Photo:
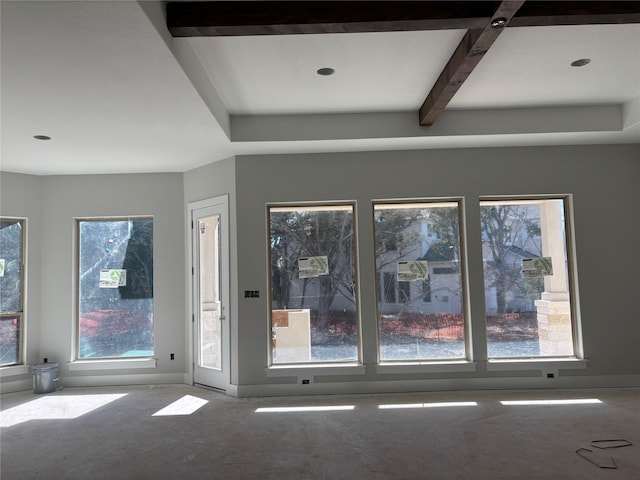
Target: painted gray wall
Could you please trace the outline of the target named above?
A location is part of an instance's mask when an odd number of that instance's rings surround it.
[[[43,341],[41,347],[42,354],[61,362],[69,362],[72,345],[74,318],[74,218],[87,217],[151,215],[154,219],[154,299],[155,353],[158,360],[157,370],[138,372],[159,374],[184,373],[186,366],[186,355],[184,337],[184,286],[185,282],[184,257],[185,253],[183,211],[183,186],[181,174],[140,174],[136,175],[95,175],[47,177],[43,179],[42,216],[43,230],[42,295],[43,315],[41,328]],[[61,374],[70,377],[79,372],[68,372],[63,364]],[[107,374],[132,374],[136,371],[111,371]],[[170,361],[170,353],[175,353],[176,360]]]
[[[253,289],[263,292],[260,299],[240,299],[238,307],[239,337],[239,383],[246,385],[288,383],[292,379],[267,378],[268,299],[265,204],[272,202],[296,202],[330,200],[356,200],[360,263],[360,292],[362,321],[368,334],[363,336],[364,362],[369,365],[375,363],[375,279],[371,199],[418,198],[461,196],[465,197],[468,238],[480,238],[478,196],[490,195],[573,194],[581,313],[585,357],[589,360],[588,368],[562,374],[595,376],[640,375],[640,364],[635,357],[640,339],[640,325],[635,297],[640,289],[640,261],[637,244],[640,234],[637,209],[640,204],[640,145],[563,147],[503,148],[270,156],[240,156],[236,158],[238,261],[238,290]],[[479,242],[469,242],[469,275],[474,357],[479,363],[477,372],[451,376],[476,378],[506,375],[485,370],[484,309],[482,263]],[[347,382],[417,379],[415,375],[378,375],[369,367],[365,376],[344,378]],[[443,378],[438,374],[422,378]]]
[[[238,384],[238,371],[236,367],[239,363],[238,354],[238,328],[237,315],[238,307],[237,272],[237,243],[235,210],[236,209],[235,158],[231,157],[184,173],[184,193],[185,215],[187,215],[188,203],[209,199],[221,195],[228,195],[229,200],[230,270],[230,303],[227,318],[231,319],[230,330],[230,350],[231,368],[230,377],[233,384]],[[192,339],[187,338],[187,349]],[[185,232],[185,242],[189,241]],[[192,301],[188,297],[187,302]]]
[[[185,284],[184,258],[185,254],[182,174],[101,175],[26,177],[3,174],[3,195],[12,196],[11,203],[3,202],[2,213],[29,216],[30,239],[35,233],[38,243],[30,244],[29,261],[30,281],[28,285],[30,302],[29,324],[40,331],[40,340],[30,337],[27,342],[31,362],[41,361],[45,357],[60,364],[59,372],[68,383],[75,383],[73,377],[89,376],[94,377],[152,374],[156,382],[182,380],[187,367],[184,330]],[[154,242],[155,352],[158,360],[156,369],[112,370],[68,372],[67,362],[71,361],[75,319],[74,288],[74,219],[82,217],[133,216],[150,214],[154,219]],[[41,285],[34,288],[32,280],[40,279]],[[177,360],[169,361],[170,353],[174,353]],[[31,316],[31,310],[36,311],[38,316]]]
[[[268,293],[266,203],[333,200],[356,200],[359,245],[361,314],[367,333],[363,338],[363,350],[367,371],[365,376],[325,377],[324,381],[344,385],[343,390],[376,391],[376,385],[407,381],[423,381],[425,386],[457,387],[456,381],[474,380],[473,387],[483,388],[492,377],[508,377],[513,388],[537,386],[528,373],[485,372],[483,361],[486,357],[483,329],[484,305],[481,254],[478,242],[469,242],[469,274],[474,358],[479,361],[477,373],[376,375],[375,368],[375,279],[371,199],[464,196],[466,204],[467,234],[472,239],[480,236],[478,197],[484,195],[573,194],[584,352],[589,361],[588,369],[564,372],[562,376],[612,378],[610,385],[640,376],[637,347],[640,342],[640,328],[635,300],[639,287],[640,258],[637,245],[640,234],[637,209],[640,204],[640,145],[472,149],[301,155],[244,156],[217,162],[186,173],[42,177],[1,173],[0,214],[28,218],[28,364],[40,361],[43,356],[62,363],[62,375],[77,382],[100,377],[126,383],[136,376],[155,383],[186,378],[189,342],[186,315],[187,250],[186,215],[188,202],[229,194],[231,249],[232,382],[249,388],[278,387],[296,380],[267,377]],[[74,217],[113,216],[118,215],[154,215],[155,222],[155,305],[157,369],[90,372],[68,372],[65,363],[70,360],[74,321],[73,244]],[[260,290],[261,298],[240,298],[241,290]],[[171,352],[176,353],[176,361],[168,361]]]

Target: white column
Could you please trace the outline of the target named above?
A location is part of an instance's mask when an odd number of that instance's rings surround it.
[[[552,261],[553,275],[545,276],[544,281],[545,291],[541,294],[541,299],[536,301],[540,356],[562,356],[573,355],[573,344],[570,301],[566,260],[566,247],[564,231],[563,204],[562,200],[547,200],[540,203],[540,218],[542,242],[542,253],[544,257],[551,257]]]

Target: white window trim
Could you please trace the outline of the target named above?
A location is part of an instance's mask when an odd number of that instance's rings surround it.
[[[312,363],[292,364],[271,365],[266,368],[267,377],[315,376],[348,375],[365,375],[366,371],[365,366],[356,362]],[[352,240],[354,260],[353,271],[355,285],[359,285],[358,252],[359,244],[357,238],[357,203],[354,201],[324,202],[267,203],[266,208],[267,230],[272,212],[286,212],[294,210],[305,211],[349,211],[352,215],[354,240]],[[360,291],[356,288],[356,324],[359,338],[361,334],[362,320],[359,313]],[[271,249],[268,248],[267,262],[268,282],[268,292],[272,291]],[[273,362],[274,350],[270,343],[271,335],[268,334],[269,342],[268,353],[269,363]],[[273,326],[273,309],[268,309],[268,316],[269,321],[268,328],[271,333]],[[272,303],[271,293],[269,293],[269,304]],[[360,359],[361,352],[358,348],[358,358]]]
[[[267,377],[313,376],[354,375],[363,375],[367,372],[364,365],[353,363],[344,363],[328,364],[324,364],[290,365],[274,365],[266,369],[266,373]]]
[[[423,362],[384,362],[376,365],[376,373],[381,374],[421,373],[440,373],[463,372],[476,372],[477,363],[461,359],[461,361],[445,361]]]
[[[86,360],[69,362],[68,367],[69,371],[84,371],[107,370],[133,369],[146,368],[157,368],[157,359],[152,357],[150,358],[120,359],[96,360]]]
[[[155,251],[155,215],[132,215],[124,216],[74,217],[75,226],[74,261],[74,273],[77,277],[74,289],[76,314],[74,324],[74,344],[73,349],[76,359],[79,355],[80,332],[79,299],[80,231],[79,226],[81,222],[100,221],[150,220],[153,222],[154,234],[154,241],[153,246]],[[67,363],[69,371],[115,370],[124,369],[151,368],[156,368],[157,359],[153,357],[146,357],[144,358],[126,358],[118,359],[110,358],[106,359],[84,360],[77,359]],[[153,301],[154,317],[156,305],[154,293]],[[155,322],[153,327],[154,339],[156,334]],[[153,354],[155,354],[155,340],[154,343],[154,349]]]

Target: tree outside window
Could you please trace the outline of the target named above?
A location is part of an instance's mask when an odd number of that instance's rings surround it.
[[[511,357],[573,356],[572,323],[568,277],[568,263],[563,199],[545,199],[523,200],[482,200],[480,209],[481,217],[488,353],[490,358]],[[550,309],[552,318],[543,311]]]
[[[378,307],[379,355],[381,361],[407,361],[457,359],[466,358],[464,335],[465,329],[461,268],[460,264],[459,205],[457,200],[444,202],[380,203],[374,205],[376,260],[377,277],[381,283],[378,289]],[[450,275],[437,275],[438,271],[447,271]]]
[[[270,231],[271,291],[273,344],[272,353],[273,363],[295,363],[337,361],[354,361],[358,359],[358,332],[354,246],[353,205],[301,206],[269,208]]]

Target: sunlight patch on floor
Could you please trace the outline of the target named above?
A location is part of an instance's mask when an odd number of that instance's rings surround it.
[[[547,405],[564,405],[587,404],[598,404],[603,403],[598,399],[593,398],[589,399],[559,399],[537,400],[526,400],[504,401],[499,402],[503,405],[508,406],[520,405],[524,406]]]
[[[45,420],[74,419],[106,405],[127,395],[128,394],[100,394],[96,395],[60,395],[43,397],[0,412],[0,427],[8,427],[32,420]]]
[[[205,405],[209,401],[190,395],[185,395],[183,397],[153,414],[152,416],[185,416],[190,415]]]
[[[435,402],[433,403],[423,403],[401,404],[382,404],[377,407],[380,409],[401,409],[424,408],[438,408],[455,407],[459,407],[478,406],[477,402]]]
[[[334,406],[310,406],[288,407],[268,407],[258,408],[254,411],[257,413],[270,413],[307,412],[330,411],[341,411],[354,410],[356,406],[352,405],[338,405]]]

